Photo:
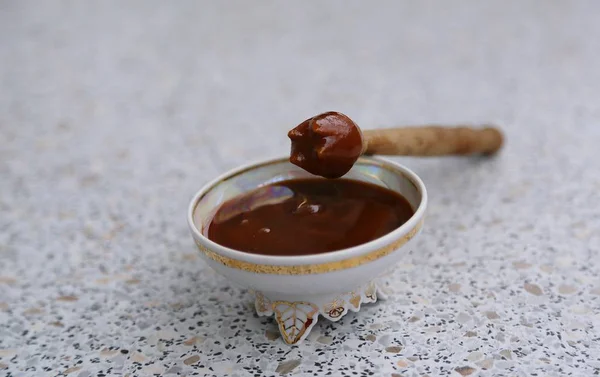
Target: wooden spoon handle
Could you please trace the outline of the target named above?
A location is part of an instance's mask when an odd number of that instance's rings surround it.
[[[426,156],[484,154],[492,154],[498,151],[503,143],[503,135],[497,128],[489,127],[478,129],[466,127],[453,127],[427,126],[425,127],[413,127],[369,130],[363,130],[363,153],[370,155],[376,154],[383,155]]]

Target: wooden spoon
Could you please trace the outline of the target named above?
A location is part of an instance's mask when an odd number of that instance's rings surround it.
[[[290,161],[311,173],[328,178],[338,178],[347,173],[361,154],[372,155],[431,156],[453,155],[494,154],[500,149],[503,143],[503,135],[497,128],[488,126],[479,129],[463,126],[432,126],[379,129],[361,131],[359,127],[347,116],[338,112],[327,112],[308,119],[290,131],[288,135],[292,142]]]

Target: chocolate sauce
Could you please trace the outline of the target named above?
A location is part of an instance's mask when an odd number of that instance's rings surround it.
[[[288,132],[288,136],[292,141],[290,161],[294,164],[313,174],[329,178],[339,178],[349,171],[360,155],[362,150],[362,135],[357,125],[346,115],[336,112],[327,112],[306,120],[296,127]]]
[[[398,193],[383,187],[360,181],[344,179],[330,180],[316,178],[283,181],[265,186],[227,201],[219,208],[205,232],[209,239],[226,247],[256,254],[293,256],[322,253],[351,247],[365,243],[380,237],[394,230],[406,222],[414,213],[408,201]]]

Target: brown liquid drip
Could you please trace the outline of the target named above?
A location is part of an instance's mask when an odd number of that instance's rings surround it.
[[[362,136],[359,129],[353,121],[345,115],[337,112],[327,112],[306,120],[296,127],[288,132],[288,136],[292,141],[290,161],[294,164],[313,174],[329,178],[339,178],[348,172],[361,154],[362,148]]]
[[[227,201],[219,208],[205,232],[209,239],[219,244],[233,249],[257,254],[290,256],[316,254],[343,249],[366,243],[382,236],[396,229],[407,221],[414,213],[408,201],[398,193],[383,187],[364,182],[345,179],[332,180],[316,179],[301,179],[280,182],[262,187]]]

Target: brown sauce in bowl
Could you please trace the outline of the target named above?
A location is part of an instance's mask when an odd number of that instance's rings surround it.
[[[406,222],[414,213],[410,204],[402,195],[384,187],[361,181],[345,179],[330,180],[315,178],[283,181],[260,187],[252,191],[233,198],[221,205],[205,231],[205,235],[211,240],[225,247],[251,253],[276,256],[293,256],[323,253],[347,248],[363,244],[385,235],[396,229]]]

